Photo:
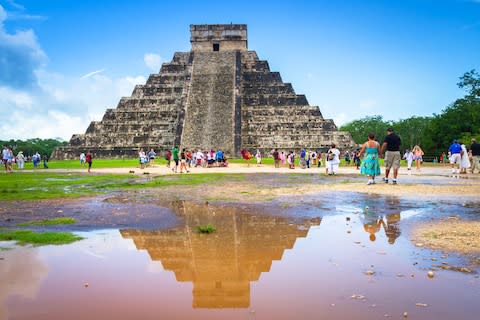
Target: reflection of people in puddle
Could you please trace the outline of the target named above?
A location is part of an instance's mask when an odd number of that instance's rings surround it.
[[[396,239],[399,237],[400,233],[400,229],[399,229],[397,224],[400,220],[400,213],[396,213],[398,214],[390,214],[385,217],[386,223],[382,218],[381,223],[385,231],[385,234],[388,240],[389,245],[390,244],[394,244]]]
[[[382,223],[382,219],[378,218],[376,218],[376,219],[368,221],[365,222],[363,226],[365,231],[370,234],[369,238],[371,241],[375,241],[376,240],[376,236],[375,234],[380,230]]]

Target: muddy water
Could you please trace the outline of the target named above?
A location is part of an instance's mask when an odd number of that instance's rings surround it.
[[[100,230],[80,233],[85,240],[67,246],[20,247],[0,252],[0,319],[389,319],[402,319],[405,311],[410,319],[477,319],[480,312],[480,280],[475,272],[468,274],[438,269],[436,265],[468,265],[468,259],[416,247],[408,238],[409,229],[417,222],[453,214],[478,219],[478,206],[473,204],[463,205],[435,202],[418,204],[394,198],[326,194],[320,199],[313,197],[299,198],[294,206],[286,206],[287,197],[272,205],[250,206],[209,205],[178,201],[169,205],[177,218],[175,226],[143,229],[133,228]],[[210,235],[196,233],[196,226],[213,223],[218,230]],[[427,270],[435,270],[435,278],[427,278]]]

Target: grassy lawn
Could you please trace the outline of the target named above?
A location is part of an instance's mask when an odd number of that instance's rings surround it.
[[[50,219],[31,221],[17,224],[17,226],[44,226],[63,225],[74,224],[76,223],[76,219],[68,217],[61,217],[59,218]]]
[[[21,172],[12,174],[0,174],[0,201],[5,200],[9,201],[18,200],[30,200],[86,196],[91,195],[99,194],[114,190],[132,188],[160,187],[174,185],[185,185],[208,184],[226,179],[233,180],[243,180],[245,175],[239,174],[217,173],[210,173],[190,175],[176,175],[160,176],[149,178],[127,175],[100,174],[102,175],[83,174],[51,173],[45,170],[32,173]]]
[[[36,246],[47,245],[58,245],[67,244],[83,239],[83,238],[75,235],[69,232],[36,232],[29,230],[20,230],[10,231],[0,230],[0,241],[16,241],[20,245],[32,244]]]

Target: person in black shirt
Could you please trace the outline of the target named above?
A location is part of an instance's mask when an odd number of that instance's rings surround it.
[[[480,145],[474,138],[471,140],[471,144],[470,148],[472,155],[472,161],[471,168],[471,172],[474,173],[476,168],[480,174]]]
[[[400,149],[401,141],[400,137],[395,134],[393,128],[387,128],[387,136],[385,137],[380,153],[381,157],[386,149],[384,161],[385,165],[385,176],[384,180],[388,185],[389,174],[392,167],[393,167],[393,184],[397,184],[398,170],[400,166],[400,158],[401,160]]]

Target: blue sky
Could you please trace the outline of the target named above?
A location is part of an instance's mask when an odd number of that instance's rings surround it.
[[[456,85],[460,76],[471,69],[480,70],[480,0],[412,0],[262,1],[85,1],[46,0],[40,1],[0,0],[0,138],[61,137],[68,140],[73,133],[84,133],[91,120],[100,120],[106,108],[116,107],[120,96],[129,96],[136,83],[144,83],[149,74],[158,72],[162,62],[169,62],[176,51],[190,51],[189,25],[209,23],[244,23],[248,25],[249,49],[257,51],[260,59],[268,60],[272,71],[280,71],[284,82],[291,82],[297,93],[306,95],[311,105],[318,105],[325,118],[333,118],[338,125],[369,115],[379,114],[389,121],[417,115],[422,116],[440,112],[463,93]]]

